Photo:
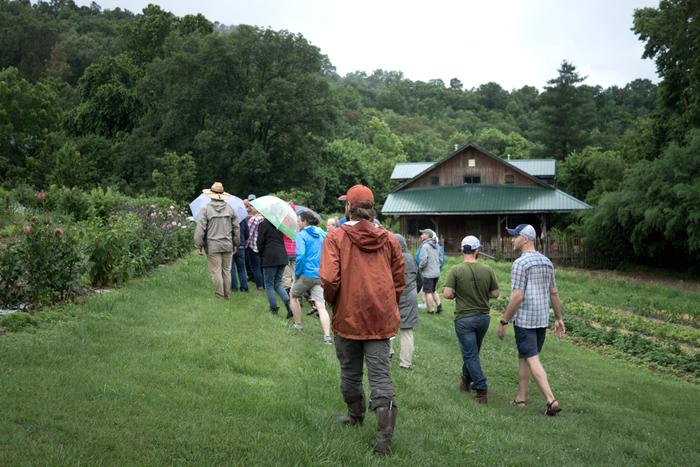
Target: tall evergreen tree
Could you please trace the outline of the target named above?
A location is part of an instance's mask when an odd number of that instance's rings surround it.
[[[578,74],[574,65],[563,60],[557,77],[549,81],[540,97],[540,105],[537,118],[535,135],[538,141],[542,143],[547,157],[553,157],[560,160],[565,159],[572,151],[583,149],[589,141],[590,133],[595,123],[595,105],[591,88],[579,85],[586,79]]]

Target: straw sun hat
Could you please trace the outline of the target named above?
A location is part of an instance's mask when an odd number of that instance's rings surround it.
[[[204,189],[203,192],[205,195],[214,200],[225,200],[231,197],[232,195],[224,191],[223,183],[219,182],[215,182],[210,189]]]

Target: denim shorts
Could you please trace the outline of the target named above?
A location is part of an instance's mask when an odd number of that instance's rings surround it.
[[[538,355],[541,351],[545,340],[547,328],[525,328],[514,326],[516,344],[520,359],[526,359]]]

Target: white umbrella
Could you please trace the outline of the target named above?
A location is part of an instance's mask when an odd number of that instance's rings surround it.
[[[239,198],[233,195],[224,202],[233,207],[239,223],[247,218],[247,212],[243,201]],[[202,208],[211,202],[211,200],[206,194],[201,194],[189,204],[190,209],[195,220],[197,220],[199,214]]]

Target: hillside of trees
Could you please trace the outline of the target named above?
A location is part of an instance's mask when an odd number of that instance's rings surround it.
[[[187,201],[217,179],[232,193],[279,193],[322,211],[338,209],[337,195],[356,182],[370,185],[382,200],[391,187],[389,176],[396,162],[438,160],[458,145],[475,142],[501,157],[558,159],[558,187],[596,207],[588,213],[559,219],[560,227],[581,236],[591,248],[599,249],[607,267],[631,262],[686,270],[694,268],[700,257],[700,87],[698,3],[687,0],[662,0],[658,7],[635,10],[633,29],[645,46],[645,56],[656,61],[661,83],[637,79],[620,88],[589,85],[573,64],[564,60],[541,92],[531,85],[508,91],[493,81],[468,90],[457,80],[410,81],[398,71],[358,72],[339,77],[328,57],[298,33],[242,25],[224,26],[199,15],[178,17],[153,4],[136,14],[122,9],[104,10],[97,4],[81,8],[69,0],[38,2],[0,0],[0,180],[4,188],[61,186],[88,189],[107,186],[128,195],[149,194]]]

